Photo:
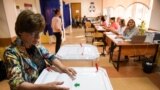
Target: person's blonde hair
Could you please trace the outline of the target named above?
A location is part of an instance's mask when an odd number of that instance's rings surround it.
[[[136,24],[134,20],[133,19],[129,19],[128,24],[127,22],[127,26],[129,26],[129,22],[132,21],[134,22],[134,28]]]

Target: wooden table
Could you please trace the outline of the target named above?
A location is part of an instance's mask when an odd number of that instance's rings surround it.
[[[119,68],[120,60],[122,55],[131,56],[142,56],[140,55],[149,56],[153,56],[153,62],[155,62],[156,57],[158,50],[159,45],[157,44],[145,42],[143,43],[131,43],[130,41],[126,41],[120,38],[116,38],[116,35],[112,34],[113,35],[109,34],[106,34],[107,38],[109,38],[111,42],[111,43],[116,45],[119,49],[118,50],[117,60],[114,62],[113,63],[114,66],[117,70],[118,72]],[[110,52],[110,61],[114,61],[112,59],[114,51],[114,50]],[[111,44],[111,48],[113,48],[113,47]]]

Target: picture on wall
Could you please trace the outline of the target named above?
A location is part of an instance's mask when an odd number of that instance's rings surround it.
[[[89,8],[89,12],[95,12],[96,9],[95,6],[94,2],[91,2]]]
[[[26,3],[24,3],[24,6],[25,10],[32,10],[32,4]]]

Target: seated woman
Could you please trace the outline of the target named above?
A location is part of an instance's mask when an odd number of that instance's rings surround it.
[[[104,16],[102,16],[101,19],[101,25],[105,27],[108,27],[108,25],[106,21]]]
[[[125,21],[124,19],[120,19],[119,25],[120,25],[119,29],[116,31],[117,30],[111,31],[116,34],[117,34],[117,35],[122,37],[123,33],[126,28]],[[113,43],[111,43],[112,49],[111,47],[109,48],[112,53],[113,51],[116,47],[117,46]],[[117,38],[118,38],[118,37],[117,36]]]
[[[39,33],[43,31],[45,26],[45,21],[41,14],[36,14],[29,10],[25,10],[21,12],[18,17],[15,24],[15,31],[17,35],[17,39],[7,48],[4,54],[4,59],[7,71],[7,75],[9,82],[9,83],[11,90],[69,90],[69,88],[67,87],[58,86],[63,84],[63,82],[59,82],[55,81],[49,83],[43,84],[34,84],[35,81],[43,70],[44,69],[48,66],[49,66],[50,70],[55,70],[57,71],[66,73],[73,78],[76,74],[75,70],[74,70],[63,65],[54,55],[49,53],[47,49],[42,45],[41,46],[38,42],[39,36],[40,38]]]
[[[110,32],[109,31],[113,32],[117,30],[118,30],[118,25],[115,21],[115,17],[111,17],[110,20],[110,25],[107,27],[103,27],[107,30],[106,31]]]
[[[100,22],[101,20],[101,16],[97,16],[96,19],[97,22]]]
[[[76,22],[76,27],[78,28],[79,27],[80,29],[81,25],[81,17],[78,15],[77,15],[75,20]]]
[[[88,21],[87,17],[85,15],[82,19],[82,26],[85,27],[85,22]]]
[[[112,31],[114,33],[118,35],[123,35],[123,31],[124,32],[126,27],[125,22],[125,20],[124,19],[120,19],[119,26],[120,24],[120,26],[116,32],[116,30]]]
[[[118,34],[121,35],[123,35],[123,33],[126,27],[125,22],[124,18],[123,20],[122,18],[119,23],[120,27],[118,30]]]
[[[122,37],[124,39],[129,39],[133,37],[133,36],[138,34],[139,30],[138,27],[136,27],[135,21],[132,19],[130,19],[127,24],[127,26],[124,31],[123,35],[119,35],[118,37]]]

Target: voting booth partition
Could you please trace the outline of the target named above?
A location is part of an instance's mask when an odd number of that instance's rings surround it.
[[[52,17],[55,15],[53,11],[55,9],[60,9],[60,1],[58,0],[40,0],[40,4],[41,12],[45,19],[46,25],[44,32],[44,33],[48,32],[49,35],[53,35],[53,30],[52,32],[51,23]]]
[[[63,2],[63,10],[64,24],[64,28],[66,28],[71,25],[71,19],[70,8],[71,8],[69,4],[65,4],[65,2]]]
[[[77,74],[78,75],[76,75],[74,80],[70,78],[67,74],[63,73],[60,73],[53,71],[52,72],[48,71],[45,69],[43,71],[36,81],[35,80],[35,84],[43,84],[55,81],[62,81],[65,83],[61,85],[63,86],[71,88],[69,89],[72,90],[113,90],[112,86],[109,79],[107,72],[106,73],[105,69],[99,67],[99,68],[98,72],[95,67],[71,67],[76,70]]]
[[[65,27],[65,28],[69,26],[70,24],[71,26],[70,11],[70,5],[68,4],[63,3],[65,2],[61,3],[61,0],[40,0],[41,12],[44,17],[46,22],[46,26],[44,32],[44,33],[48,32],[50,36],[51,35],[52,35],[54,34],[51,27],[51,22],[52,18],[55,14],[53,11],[56,9],[60,9],[61,11],[61,15],[63,26],[61,27]]]

